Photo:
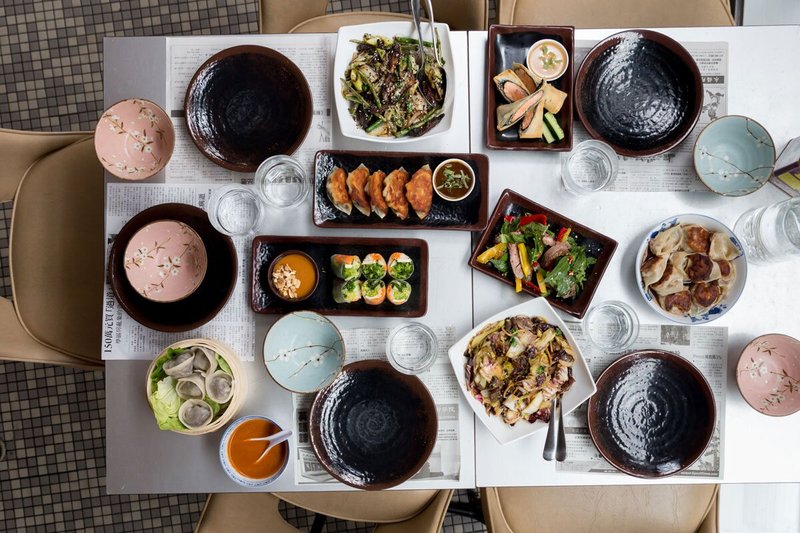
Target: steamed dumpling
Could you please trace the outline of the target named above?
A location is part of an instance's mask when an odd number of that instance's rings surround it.
[[[713,234],[710,241],[709,256],[714,260],[725,260],[730,261],[738,257],[739,251],[728,236],[722,232],[718,232]]]
[[[222,404],[227,402],[231,399],[233,392],[233,377],[229,374],[221,370],[219,370],[207,377],[206,384],[206,392],[209,398],[215,402]]]
[[[652,256],[645,260],[641,267],[642,280],[647,288],[661,279],[668,264],[667,256]]]
[[[193,351],[187,350],[164,363],[162,368],[166,374],[175,378],[181,378],[190,376],[193,372],[193,363],[195,355]]]
[[[203,372],[207,374],[212,373],[216,370],[217,365],[216,354],[211,350],[201,346],[197,346],[192,349],[194,356],[193,368],[199,372]]]
[[[657,256],[667,255],[674,251],[678,250],[682,245],[684,238],[684,234],[683,229],[677,225],[662,231],[651,240],[649,246],[652,253]]]
[[[213,411],[210,405],[201,399],[188,399],[180,407],[178,413],[179,421],[188,428],[193,429],[202,427],[209,424],[213,417]]]
[[[205,381],[201,375],[195,373],[185,378],[179,378],[176,385],[176,392],[179,397],[186,400],[193,399],[202,399],[205,397],[206,391]]]
[[[684,283],[685,273],[670,263],[667,267],[661,279],[656,283],[650,286],[653,291],[660,296],[664,296],[676,293],[685,290]]]

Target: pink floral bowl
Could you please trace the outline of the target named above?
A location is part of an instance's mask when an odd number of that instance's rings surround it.
[[[175,141],[175,134],[172,122],[166,112],[155,103],[144,99],[128,99],[116,103],[103,113],[95,129],[95,149],[99,160],[107,171],[120,178],[130,180],[143,180],[156,174],[165,167],[173,152]]]
[[[180,300],[192,294],[198,287],[205,277],[208,261],[205,247],[200,237],[194,230],[184,223],[172,220],[159,220],[147,225],[138,231],[127,244],[124,260],[125,273],[130,284],[138,293],[150,300],[158,302],[172,302]]]
[[[754,339],[745,347],[738,362],[736,374],[739,390],[748,404],[761,413],[772,416],[788,416],[800,410],[800,341],[786,335],[778,334],[767,334]]]

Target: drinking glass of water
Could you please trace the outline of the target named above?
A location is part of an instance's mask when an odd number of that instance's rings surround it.
[[[260,198],[268,205],[279,208],[289,208],[298,206],[306,197],[310,187],[306,173],[298,161],[291,157],[284,155],[277,155],[264,160],[255,172],[254,183]]]
[[[595,140],[587,140],[578,144],[570,153],[562,155],[562,179],[566,190],[576,195],[584,195],[603,190],[611,184],[616,177],[618,169],[618,156],[610,146],[603,142]]]
[[[639,331],[639,320],[635,311],[628,305],[620,301],[606,301],[592,308],[584,319],[582,326],[584,331],[594,345],[607,353],[619,353],[627,349],[636,341]]]
[[[238,236],[251,234],[258,228],[263,214],[261,203],[252,187],[239,184],[230,184],[219,187],[212,192],[207,202],[206,209],[211,223],[217,231],[230,236]]]
[[[744,213],[736,222],[734,232],[740,240],[749,263],[765,263],[800,258],[800,197],[796,197],[771,205],[750,210]]]

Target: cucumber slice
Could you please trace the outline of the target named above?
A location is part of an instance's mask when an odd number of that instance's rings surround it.
[[[543,127],[542,130],[543,137],[547,142],[548,144],[552,144],[556,140],[555,138],[548,127]]]
[[[559,125],[554,115],[550,112],[546,112],[544,116],[544,120],[546,125],[559,140],[563,140],[565,137],[564,133],[562,129]]]

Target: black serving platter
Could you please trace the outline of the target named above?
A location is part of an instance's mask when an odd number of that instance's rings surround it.
[[[588,403],[588,424],[591,438],[602,455],[617,469],[634,476],[646,478],[669,476],[690,467],[703,454],[711,439],[715,428],[716,410],[713,394],[707,380],[693,364],[676,354],[659,350],[644,350],[631,353],[615,361],[601,374],[596,383],[597,391]]]
[[[252,256],[253,260],[251,306],[254,312],[265,314],[280,314],[300,310],[310,310],[329,315],[340,315],[386,317],[419,317],[426,314],[428,297],[428,247],[426,241],[418,239],[392,239],[370,238],[258,236],[253,239]],[[362,259],[369,253],[380,253],[387,262],[393,252],[402,252],[409,256],[414,263],[414,272],[408,280],[412,288],[411,298],[403,305],[395,305],[387,300],[378,305],[368,305],[362,301],[340,304],[335,302],[332,295],[333,283],[337,279],[330,268],[330,257],[335,254],[356,255]],[[319,283],[313,293],[306,299],[296,302],[288,302],[279,298],[270,288],[267,279],[269,268],[273,260],[282,253],[291,250],[306,252],[315,263],[318,269]],[[388,275],[383,279],[388,284],[391,279]]]
[[[417,377],[399,373],[385,361],[365,360],[346,365],[339,376],[332,383],[317,394],[309,414],[309,431],[312,447],[322,466],[336,479],[352,487],[368,490],[380,490],[395,486],[409,479],[420,470],[430,455],[436,440],[438,422],[435,404],[427,388]]]
[[[314,175],[314,199],[313,216],[314,224],[320,227],[336,227],[382,229],[390,228],[421,229],[480,230],[485,227],[488,213],[489,169],[488,157],[480,154],[382,152],[358,151],[334,151],[324,150],[316,153]],[[443,200],[434,191],[431,211],[425,219],[419,219],[411,209],[407,220],[401,220],[390,211],[383,220],[373,213],[369,216],[364,215],[354,208],[350,216],[335,208],[327,196],[326,187],[327,179],[334,167],[341,167],[348,173],[363,163],[372,172],[382,169],[386,174],[402,166],[411,174],[427,163],[433,172],[441,162],[452,158],[462,159],[470,165],[476,177],[474,189],[466,199],[454,202]]]

